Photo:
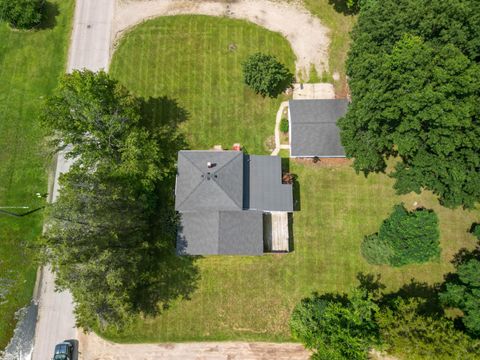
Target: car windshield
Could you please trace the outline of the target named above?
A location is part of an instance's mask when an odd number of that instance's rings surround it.
[[[54,356],[53,360],[68,360],[68,359],[67,355],[63,354],[58,354]]]

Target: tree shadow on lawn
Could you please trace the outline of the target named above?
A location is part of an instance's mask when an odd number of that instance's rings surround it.
[[[42,19],[39,25],[38,24],[38,29],[43,30],[48,29],[52,29],[56,26],[57,22],[56,19],[59,14],[60,14],[58,5],[50,2],[45,2],[43,9],[43,14]]]
[[[189,113],[178,105],[178,101],[165,97],[141,99],[142,125],[159,135],[164,152],[163,165],[169,169],[168,174],[157,186],[156,193],[158,195],[157,208],[151,222],[152,237],[159,245],[155,250],[147,254],[144,263],[144,272],[151,277],[142,288],[137,288],[135,292],[137,310],[147,316],[155,316],[159,311],[167,309],[171,301],[180,298],[188,300],[197,287],[200,276],[196,261],[200,257],[186,256],[178,256],[176,250],[176,240],[179,223],[179,217],[174,208],[174,191],[176,172],[176,164],[178,151],[189,147],[186,140],[178,129],[179,125],[188,119]]]
[[[350,15],[354,15],[358,13],[358,9],[349,9],[347,5],[347,0],[328,0],[329,4],[332,5],[332,6],[337,13],[340,13],[347,16]]]

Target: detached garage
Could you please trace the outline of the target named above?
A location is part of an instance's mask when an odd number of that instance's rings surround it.
[[[289,125],[290,157],[345,158],[345,152],[340,140],[339,129],[336,122],[347,113],[348,100],[344,99],[313,99],[311,100],[290,100],[288,110]]]

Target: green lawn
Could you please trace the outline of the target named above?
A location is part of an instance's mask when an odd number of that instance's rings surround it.
[[[46,154],[42,147],[42,130],[37,121],[38,113],[44,98],[56,85],[58,76],[64,71],[65,58],[73,6],[73,0],[63,1],[49,1],[48,11],[51,15],[56,13],[55,25],[50,15],[50,23],[40,30],[27,32],[11,31],[5,23],[0,23],[0,206],[29,206],[33,208],[43,205],[43,201],[36,199],[35,192],[46,192],[47,187]],[[35,280],[36,267],[33,254],[28,248],[34,238],[40,234],[43,214],[39,212],[23,218],[16,218],[0,214],[0,293],[5,292],[6,296],[0,296],[0,349],[4,348],[12,334],[15,323],[14,312],[30,301]]]
[[[219,143],[225,148],[230,148],[235,143],[241,143],[248,152],[266,153],[265,140],[273,134],[276,113],[281,99],[262,98],[244,85],[241,64],[251,54],[260,51],[274,55],[294,72],[294,64],[295,58],[289,44],[282,36],[247,22],[223,18],[202,16],[177,16],[159,18],[148,22],[134,29],[123,38],[112,60],[111,73],[138,96],[158,98],[165,95],[176,100],[189,114],[189,119],[182,126],[190,147],[208,149]]]
[[[293,306],[303,297],[313,292],[347,291],[357,284],[356,276],[359,272],[378,274],[391,291],[414,279],[423,282],[434,283],[442,280],[442,274],[452,269],[449,260],[461,247],[474,247],[474,239],[467,231],[472,222],[479,219],[480,212],[453,211],[441,208],[431,194],[396,196],[392,188],[392,181],[384,175],[372,175],[367,178],[354,172],[349,165],[326,167],[291,161],[290,170],[298,175],[300,210],[294,214],[294,250],[291,254],[254,257],[216,256],[203,258],[197,262],[201,277],[190,300],[179,300],[161,315],[153,319],[138,319],[124,333],[106,332],[101,335],[120,342],[146,342],[212,340],[257,340],[280,341],[290,340],[288,321]],[[275,54],[291,65],[293,58],[285,42],[275,35],[244,22],[203,17],[183,16],[155,20],[139,26],[124,39],[113,59],[112,72],[131,89],[142,96],[172,96],[191,113],[191,117],[184,125],[192,148],[196,149],[238,141],[248,145],[250,152],[263,152],[262,143],[273,123],[276,107],[275,101],[266,101],[244,89],[240,75],[241,57],[267,43],[269,49],[280,48]],[[360,244],[364,236],[376,231],[384,218],[390,213],[393,205],[402,201],[409,207],[415,202],[437,211],[441,224],[442,257],[440,261],[422,265],[410,265],[398,269],[369,265],[360,255]],[[228,52],[227,47],[230,42],[237,43],[237,53]],[[254,108],[260,114],[252,120]]]
[[[330,34],[331,42],[329,50],[329,81],[333,81],[337,95],[344,96],[346,95],[347,84],[345,70],[345,64],[350,42],[350,38],[349,34],[355,22],[356,17],[348,13],[345,6],[345,0],[303,0],[306,8],[313,14],[319,18],[322,23],[330,29]],[[340,76],[339,81],[335,81],[331,78],[336,71]]]

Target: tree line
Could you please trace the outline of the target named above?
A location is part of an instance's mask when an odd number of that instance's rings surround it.
[[[354,169],[365,174],[388,171],[396,181],[394,186],[400,194],[427,189],[433,191],[444,206],[472,208],[480,199],[480,66],[480,31],[479,0],[368,0],[362,2],[357,24],[352,31],[352,43],[347,62],[347,71],[352,100],[347,115],[339,122],[342,142],[348,157],[354,158]],[[395,158],[394,170],[389,171],[388,158]]]

